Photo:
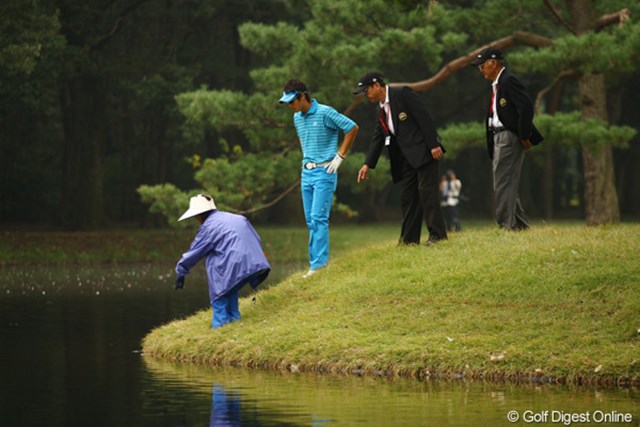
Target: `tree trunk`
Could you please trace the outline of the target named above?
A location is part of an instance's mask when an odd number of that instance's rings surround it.
[[[612,150],[609,144],[596,147],[583,146],[582,150],[583,158],[585,197],[585,212],[587,225],[597,225],[607,223],[615,223],[620,221],[620,215],[614,175]],[[583,121],[593,118],[608,122],[606,103],[605,83],[603,74],[588,74],[582,76],[579,81],[579,99],[581,115]],[[594,1],[585,1],[567,0],[578,36],[593,30],[596,20]]]
[[[86,76],[79,76],[62,83],[60,97],[64,128],[64,150],[62,164],[62,175],[63,179],[61,193],[60,222],[65,228],[72,229],[90,228],[100,224],[102,220],[103,202],[103,175],[101,157],[101,137],[103,129],[99,125],[103,119],[103,100],[97,79]]]
[[[595,147],[582,147],[585,193],[585,212],[587,225],[597,225],[607,223],[615,223],[620,221],[620,216],[613,164],[612,148],[608,144]],[[596,118],[607,121],[606,102],[604,79],[602,74],[586,75],[580,78],[579,86],[580,100],[580,109],[583,121],[589,118]]]
[[[555,155],[552,144],[544,144],[544,171],[543,186],[544,190],[543,207],[544,208],[543,212],[545,220],[551,220],[554,215],[554,199],[555,201],[554,186],[555,171],[554,168],[554,155]],[[549,99],[546,104],[545,112],[553,116],[559,109],[562,96],[563,83],[561,82],[552,89]]]

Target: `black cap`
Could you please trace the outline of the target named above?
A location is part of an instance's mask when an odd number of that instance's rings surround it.
[[[504,57],[501,51],[493,47],[488,47],[480,53],[477,57],[471,64],[473,66],[477,66],[483,64],[486,60],[495,59],[501,60],[505,58]]]
[[[355,95],[361,94],[365,91],[367,87],[377,82],[384,84],[384,77],[381,72],[373,71],[374,72],[369,72],[365,74],[359,79],[358,83],[358,87],[351,92]]]

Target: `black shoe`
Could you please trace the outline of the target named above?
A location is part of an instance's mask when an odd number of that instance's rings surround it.
[[[424,242],[424,246],[428,246],[439,243],[440,242],[447,239],[441,239],[429,238],[425,244]]]

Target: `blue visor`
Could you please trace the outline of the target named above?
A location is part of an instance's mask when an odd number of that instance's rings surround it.
[[[296,92],[283,92],[283,94],[279,101],[281,103],[287,103],[287,104],[294,100],[296,97],[300,92],[298,91],[294,91]]]

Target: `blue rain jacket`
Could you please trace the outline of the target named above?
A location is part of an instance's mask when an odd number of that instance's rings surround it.
[[[205,263],[208,280],[210,301],[211,303],[229,291],[239,288],[248,283],[254,288],[266,279],[270,271],[270,266],[262,249],[260,238],[248,219],[243,216],[214,210],[199,228],[195,237],[188,251],[183,254],[176,267],[176,273],[183,276],[187,275],[190,269],[198,263],[202,258],[206,258]]]

